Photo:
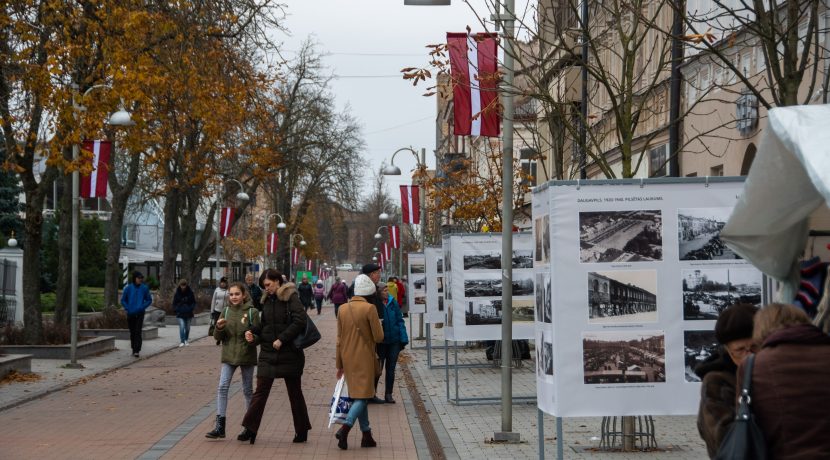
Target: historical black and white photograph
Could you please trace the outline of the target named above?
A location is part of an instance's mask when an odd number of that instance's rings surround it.
[[[410,266],[410,272],[413,274],[424,274],[425,272],[425,265],[423,264],[414,264]]]
[[[732,212],[732,208],[726,207],[716,207],[712,208],[690,208],[678,209],[678,235],[680,260],[732,260],[741,258],[720,240],[720,232]]]
[[[452,261],[452,257],[450,248],[447,246],[445,246],[444,251],[443,260],[442,258],[444,265],[444,271],[449,273],[452,269],[451,263]]]
[[[756,268],[707,268],[703,269],[681,269],[683,300],[683,316],[685,320],[716,320],[721,312],[730,305],[737,303],[761,304],[762,290],[762,275]]]
[[[501,269],[501,254],[500,250],[484,251],[474,250],[465,252],[463,256],[463,266],[464,270],[472,270],[483,269],[494,270]]]
[[[546,341],[543,332],[542,337],[541,346],[538,348],[541,348],[541,359],[543,368],[542,370],[545,375],[553,376],[554,372],[553,359],[553,346],[552,341]]]
[[[467,274],[464,281],[464,287],[465,297],[469,298],[480,297],[500,297],[502,292],[502,279],[500,273],[477,273],[475,274]],[[514,274],[512,281],[512,292],[513,296],[529,296],[534,294],[533,288],[534,286],[532,274]]]
[[[492,299],[490,300],[473,300],[467,301],[467,308],[465,311],[465,323],[469,326],[495,324],[501,324],[502,312],[502,299]],[[512,304],[512,318],[514,322],[529,322],[533,321],[533,304],[531,300],[517,299],[513,299]]]
[[[442,296],[438,296],[438,311],[444,311],[444,297]]]
[[[662,238],[662,218],[660,210],[632,210],[628,211],[579,212],[580,238],[580,261],[584,263],[658,261],[663,259]]]
[[[700,382],[701,379],[694,371],[697,366],[711,356],[716,353],[718,346],[714,331],[710,330],[686,330],[684,334],[685,372],[685,380],[688,382]]]
[[[583,346],[584,384],[666,382],[665,365],[665,331],[603,331],[601,332],[586,332],[582,334]]]
[[[437,257],[437,273],[443,273],[443,260],[440,256],[438,259]]]
[[[444,278],[442,277],[437,277],[436,280],[437,289],[437,293],[442,294],[444,291]]]
[[[551,289],[550,274],[546,272],[541,273],[536,273],[535,295],[536,305],[536,318],[538,322],[552,323],[552,306]]]
[[[657,303],[657,274],[655,270],[642,270],[620,271],[588,272],[588,305],[589,323],[619,323],[642,322],[656,322],[658,318]]]
[[[539,217],[534,220],[534,226],[533,230],[534,238],[535,258],[534,258],[536,262],[541,262],[544,255],[543,250],[543,233],[542,235],[543,218]]]
[[[545,265],[550,262],[550,220],[548,214],[534,220],[535,254],[535,261]]]
[[[512,251],[512,268],[517,269],[533,268],[533,259],[532,250],[528,249],[518,249]]]
[[[453,317],[454,317],[453,313],[452,302],[448,301],[446,302],[447,314],[447,327],[454,327],[453,325],[454,321]]]

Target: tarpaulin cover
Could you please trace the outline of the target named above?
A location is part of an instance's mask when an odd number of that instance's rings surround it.
[[[763,132],[758,151],[744,186],[744,191],[731,216],[721,233],[721,239],[731,248],[763,272],[781,281],[788,279],[806,243],[808,232],[808,221],[812,212],[824,203],[830,203],[830,105],[817,105],[777,108],[770,110],[768,128]]]

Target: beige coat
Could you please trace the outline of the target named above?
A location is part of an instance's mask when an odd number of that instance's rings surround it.
[[[376,343],[381,343],[384,338],[383,329],[375,306],[367,302],[363,297],[354,296],[349,303],[341,305],[338,314],[338,321],[336,355],[336,368],[344,370],[349,396],[356,399],[366,399],[375,396],[375,387],[374,362],[377,358],[376,351]]]

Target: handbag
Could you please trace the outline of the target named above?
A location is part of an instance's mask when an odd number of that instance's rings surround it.
[[[345,424],[346,418],[353,402],[353,400],[349,395],[347,382],[346,384],[344,375],[337,382],[332,398],[329,416],[329,422],[328,426],[330,429],[333,423]]]
[[[375,350],[374,357],[374,377],[377,378],[381,376],[382,372],[382,366],[379,358]],[[352,316],[355,326],[360,334],[366,338],[367,338],[371,346],[372,346],[376,349],[375,342],[369,337],[362,333],[362,331],[357,325],[352,312],[350,300],[349,299],[348,303],[350,315]]]
[[[766,444],[762,432],[756,423],[750,407],[751,399],[750,395],[752,371],[754,363],[755,355],[751,354],[746,358],[743,378],[737,413],[734,422],[727,432],[715,457],[716,460],[766,460],[768,456],[766,450]]]
[[[294,339],[293,343],[294,347],[301,350],[309,347],[315,344],[321,339],[321,335],[317,327],[307,314],[306,326],[305,330]],[[289,322],[293,321],[292,315],[288,307],[287,302],[286,305]]]

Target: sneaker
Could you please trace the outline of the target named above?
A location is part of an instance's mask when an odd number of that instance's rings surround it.
[[[180,342],[179,348],[184,347],[185,345],[185,344],[183,341],[181,344]]]
[[[133,354],[133,358],[134,357],[138,358],[139,357],[139,353],[138,352],[134,352]]]
[[[189,341],[186,340],[184,343],[185,346],[189,346]]]

